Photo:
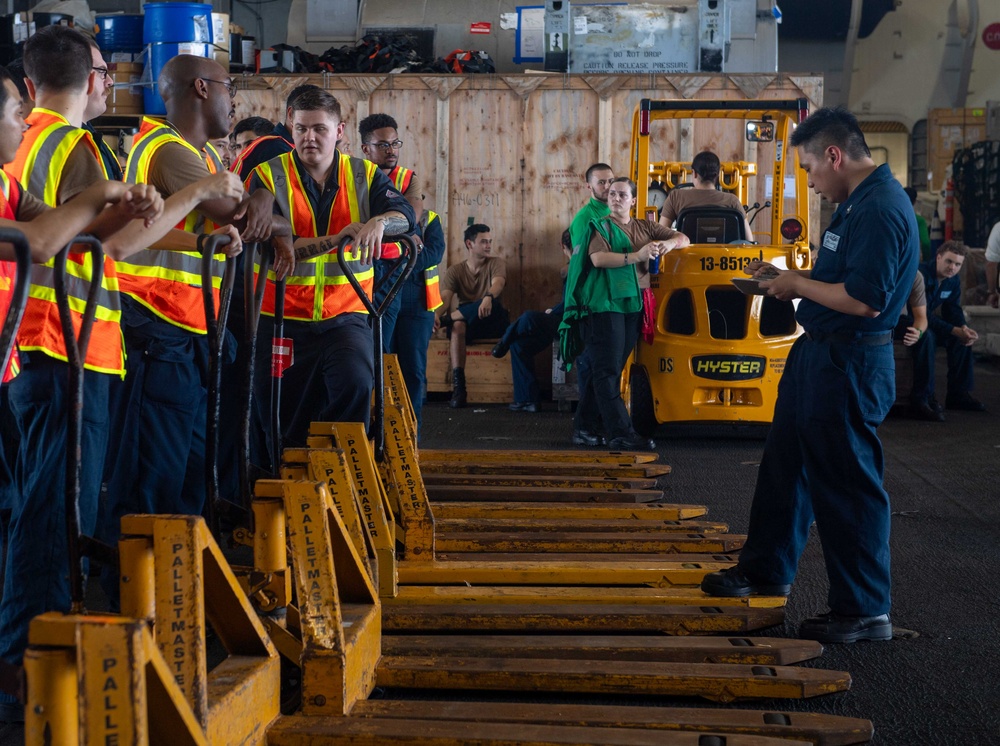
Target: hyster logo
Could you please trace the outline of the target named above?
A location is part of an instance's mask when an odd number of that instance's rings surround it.
[[[692,358],[693,371],[696,376],[712,380],[735,381],[749,380],[762,377],[766,363],[766,358],[757,356],[737,355],[711,355],[709,356],[699,356]]]

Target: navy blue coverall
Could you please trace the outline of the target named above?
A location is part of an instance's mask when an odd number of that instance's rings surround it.
[[[896,392],[891,335],[910,290],[919,257],[919,238],[910,201],[884,164],[865,179],[838,208],[823,238],[811,279],[844,286],[847,294],[880,312],[875,319],[845,314],[802,298],[795,316],[806,332],[792,345],[780,383],[773,422],[766,442],[753,501],[747,541],[739,560],[739,568],[758,583],[791,584],[814,518],[822,545],[830,584],[828,604],[834,613],[849,616],[874,616],[890,612],[889,497],[883,486],[883,451],[876,430],[892,406]]]
[[[934,260],[919,266],[924,279],[929,327],[925,333],[910,349],[914,362],[911,401],[916,404],[928,401],[935,397],[935,353],[938,346],[946,348],[948,366],[947,387],[947,399],[959,399],[968,394],[974,386],[972,348],[965,345],[951,333],[953,328],[965,326],[966,320],[961,305],[961,285],[959,276],[938,280],[936,264]]]
[[[538,403],[540,396],[540,389],[534,368],[534,360],[537,354],[550,347],[556,338],[563,315],[563,304],[561,302],[547,312],[537,311],[526,311],[508,328],[501,340],[510,350],[515,403]]]
[[[426,290],[423,271],[439,264],[443,258],[446,245],[442,224],[436,214],[424,227],[422,218],[416,232],[421,236],[424,246],[418,255],[413,271],[399,292],[399,312],[391,329],[387,329],[383,319],[383,335],[389,342],[389,352],[396,354],[418,425],[418,434],[422,418],[422,406],[426,391],[426,373],[428,344],[433,333],[435,313],[427,310]]]

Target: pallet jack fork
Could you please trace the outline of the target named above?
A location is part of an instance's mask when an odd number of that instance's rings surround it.
[[[405,713],[366,699],[381,677],[402,676],[408,667],[397,660],[387,667],[381,659],[378,599],[324,483],[280,482],[283,508],[289,513],[288,539],[295,555],[308,559],[294,572],[300,605],[283,622],[273,615],[263,621],[272,632],[294,629],[303,633],[296,660],[301,665],[304,697],[301,715],[278,717],[277,658],[201,518],[127,516],[128,550],[123,550],[123,602],[143,618],[42,616],[33,622],[27,743],[170,745],[246,744],[297,745],[394,739],[405,742],[436,737],[438,743],[601,744],[686,744],[725,743],[731,746],[776,746],[794,743],[853,743],[842,735],[864,733],[865,722],[844,718],[806,719],[795,713],[732,711],[699,724],[693,711],[671,719],[662,708],[622,723],[620,710],[575,705],[571,724],[560,724],[561,707],[532,706],[529,714],[489,703],[468,710],[468,703],[425,702]],[[843,674],[830,673],[826,679],[784,679],[779,666],[745,667],[751,681],[735,684],[728,666],[699,675],[706,682],[716,682],[707,693],[724,699],[755,684],[772,697],[790,689],[807,694],[843,683]],[[206,618],[232,654],[223,664],[207,672],[203,636]],[[646,678],[644,691],[677,693],[684,685],[663,673]],[[434,668],[468,669],[470,660],[441,658]],[[590,691],[607,691],[601,672],[594,670]],[[528,675],[524,670],[507,676],[504,687],[515,686]],[[560,684],[559,667],[544,677],[552,687]],[[199,633],[180,643],[193,624]],[[598,670],[604,663],[590,662],[586,667]],[[544,665],[532,674],[540,681]],[[772,735],[797,740],[771,741]],[[681,727],[689,733],[662,732]]]
[[[676,634],[697,634],[709,631],[742,634],[749,630],[780,623],[784,598],[733,599],[718,603],[695,588],[622,587],[467,587],[463,585],[419,586],[397,586],[399,566],[389,545],[385,542],[369,567],[376,569],[383,608],[383,626],[394,629],[524,629],[528,620],[542,628],[560,632],[615,628],[620,630],[668,632]],[[350,530],[358,514],[358,499],[340,450],[313,450],[300,453],[305,463],[299,467],[283,467],[286,478],[313,480],[321,477],[360,561],[387,532],[384,526],[366,518],[360,523],[374,528],[369,539]],[[255,514],[264,503],[278,507],[269,513],[266,530],[255,536],[255,557],[285,561],[265,537],[283,537],[281,508],[282,482],[258,481]],[[366,443],[361,426],[344,425],[350,435],[340,434],[340,440],[356,451],[365,451]],[[288,576],[284,566],[259,564],[254,570],[260,578],[275,572]],[[355,436],[362,438],[359,445],[349,446]],[[369,462],[370,471],[374,476],[374,466]],[[340,477],[330,477],[336,469]]]
[[[754,666],[598,660],[485,657],[470,652],[467,657],[428,655],[382,657],[382,643],[385,609],[368,577],[366,567],[323,482],[276,480],[258,484],[259,489],[284,505],[298,607],[289,607],[285,625],[274,619],[264,620],[279,649],[302,669],[303,712],[308,715],[347,715],[355,703],[367,697],[375,685],[441,689],[446,688],[635,693],[685,695],[696,694],[723,701],[746,696],[812,696],[845,688],[850,683],[845,674],[775,666]],[[548,615],[567,617],[562,625],[550,628],[567,633],[580,628],[594,632],[606,625],[571,620],[575,609],[568,607]],[[513,610],[510,606],[493,608],[494,616],[529,614],[520,628],[542,628],[528,610]],[[428,630],[438,628],[432,618],[448,616],[448,611],[440,607],[422,615]],[[578,617],[593,616],[594,611],[578,605]],[[620,605],[620,617],[628,617],[632,610]],[[645,614],[640,608],[631,615],[639,619]],[[479,629],[488,629],[487,623],[477,623]],[[666,606],[664,614],[678,613]],[[462,613],[459,605],[451,613]]]
[[[871,724],[845,718],[806,722],[791,713],[773,713],[764,720],[758,712],[734,711],[698,726],[696,711],[685,710],[676,729],[728,735],[715,741],[680,733],[665,733],[663,710],[650,714],[650,729],[659,731],[655,740],[640,719],[616,723],[622,712],[578,705],[575,714],[590,721],[583,731],[575,720],[559,722],[561,707],[534,706],[531,718],[517,718],[513,708],[490,704],[423,702],[407,708],[408,715],[393,714],[394,703],[368,701],[374,687],[559,692],[589,694],[695,695],[726,702],[739,697],[812,696],[849,687],[847,674],[783,666],[818,655],[822,647],[810,642],[737,639],[686,640],[672,645],[670,638],[627,638],[633,657],[617,661],[613,645],[602,645],[599,637],[552,636],[523,638],[529,655],[519,655],[518,637],[462,635],[462,643],[449,650],[449,637],[383,636],[380,604],[355,545],[324,483],[301,480],[275,480],[257,484],[267,499],[282,504],[288,515],[288,537],[300,607],[289,609],[285,623],[268,617],[264,620],[279,649],[302,669],[302,714],[280,719],[268,734],[269,744],[290,746],[325,743],[431,739],[441,743],[678,743],[766,744],[768,735],[817,743],[816,734],[863,732]],[[634,729],[628,735],[614,730],[620,726]],[[709,663],[717,657],[727,663]]]

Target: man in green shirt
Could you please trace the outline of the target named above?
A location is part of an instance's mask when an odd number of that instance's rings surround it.
[[[917,197],[917,191],[912,187],[905,187],[904,191],[909,198],[914,207],[916,218],[920,247],[920,259],[921,263],[926,262],[931,258],[931,246],[928,226],[925,218],[915,209],[915,205]]]
[[[594,163],[587,169],[585,178],[592,196],[573,218],[569,229],[573,254],[582,251],[586,252],[591,230],[591,221],[597,220],[610,214],[608,203],[608,193],[615,176],[610,166],[604,163]],[[605,440],[601,433],[601,423],[599,414],[595,411],[584,425],[574,431],[572,440],[575,445],[601,446],[605,444]],[[587,390],[592,373],[592,366],[585,349],[576,359],[578,388],[581,392]]]
[[[592,194],[591,198],[575,215],[570,226],[571,245],[574,254],[581,250],[586,248],[586,242],[589,236],[591,221],[608,215],[610,211],[608,204],[608,193],[611,184],[615,177],[611,167],[603,163],[595,163],[588,168],[585,176],[586,182]]]

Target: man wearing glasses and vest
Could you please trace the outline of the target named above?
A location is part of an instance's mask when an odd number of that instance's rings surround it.
[[[293,264],[289,225],[282,218],[273,216],[270,199],[252,199],[242,189],[238,196],[202,201],[176,225],[188,251],[145,250],[117,266],[123,296],[123,332],[129,351],[127,374],[116,412],[117,447],[110,450],[108,489],[108,541],[117,540],[119,518],[126,513],[175,513],[201,515],[205,498],[205,443],[208,358],[207,326],[201,288],[201,257],[195,248],[198,234],[210,232],[212,225],[235,224],[246,243],[274,239],[277,250],[282,235],[286,251],[274,261],[279,274]],[[179,54],[164,65],[157,82],[166,106],[167,120],[144,117],[126,165],[126,181],[152,185],[166,197],[209,175],[224,171],[210,140],[228,135],[234,85],[215,60]],[[212,271],[217,309],[224,263],[216,260]],[[115,585],[106,583],[111,594]]]
[[[384,113],[376,113],[365,118],[358,124],[362,150],[369,161],[375,163],[413,207],[414,214],[418,216],[423,213],[423,199],[420,182],[413,170],[398,165],[398,156],[403,144],[398,135],[398,124],[394,118]],[[381,304],[391,288],[392,281],[402,270],[401,265],[390,279],[386,279],[395,264],[394,260],[400,256],[400,244],[383,244],[381,259],[375,263],[375,283],[379,286],[374,299],[377,306]],[[390,351],[390,342],[400,309],[402,297],[400,292],[389,307],[384,310],[382,318],[383,348],[386,353]],[[431,271],[436,281],[436,266]]]
[[[375,164],[340,153],[336,146],[344,130],[339,101],[323,90],[311,90],[299,95],[292,104],[295,150],[259,166],[251,177],[250,192],[268,191],[275,195],[275,208],[291,221],[299,262],[289,278],[285,294],[285,336],[292,341],[292,364],[283,375],[281,417],[284,442],[288,445],[304,445],[311,421],[369,422],[374,372],[372,332],[365,307],[338,265],[337,244],[345,237],[354,238],[345,259],[369,298],[373,287],[372,261],[380,256],[383,236],[403,234],[413,230],[415,219],[412,207]],[[256,392],[263,422],[269,422],[269,362],[265,345],[258,345],[257,381]],[[273,275],[269,274],[260,327],[261,338],[268,338],[273,329],[275,303]]]
[[[94,188],[106,195],[99,203],[114,202],[91,222],[86,230],[103,239],[106,253],[96,315],[85,362],[81,487],[79,502],[80,528],[92,536],[97,522],[97,505],[108,434],[108,397],[112,380],[125,372],[120,320],[121,311],[115,263],[161,239],[175,222],[202,199],[239,193],[239,181],[230,175],[199,183],[166,202],[148,185],[131,186],[107,180],[94,140],[81,127],[90,92],[99,84],[86,38],[69,27],[53,26],[36,33],[25,45],[25,68],[37,107],[26,122],[31,126],[5,171],[50,206],[66,204],[57,215],[45,219],[70,222],[66,210],[90,201]],[[29,619],[47,610],[67,610],[69,603],[64,505],[68,390],[67,354],[55,299],[53,262],[33,266],[31,294],[18,335],[23,369],[10,385],[10,403],[21,436],[17,483],[3,601],[0,605],[0,657],[18,664],[25,648]],[[93,268],[89,252],[72,252],[67,263],[67,285],[75,328],[90,290]]]

